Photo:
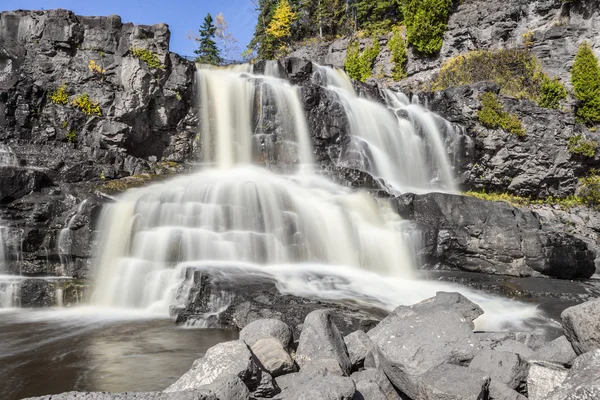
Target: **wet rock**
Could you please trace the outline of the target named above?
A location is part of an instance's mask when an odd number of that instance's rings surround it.
[[[387,317],[376,327],[367,333],[378,349],[379,364],[394,386],[411,398],[417,397],[418,391],[418,383],[421,376],[441,364],[467,365],[480,349],[479,342],[472,329],[472,322],[467,320],[459,302],[455,309],[446,305],[438,307],[430,306],[435,301],[431,299],[423,303],[428,305],[421,308],[417,305],[412,307],[400,306]]]
[[[282,390],[280,394],[274,397],[275,400],[295,400],[308,399],[331,400],[352,400],[356,391],[356,387],[353,381],[350,377],[344,377],[332,374],[327,371],[314,371],[310,373],[301,372],[285,375],[277,379],[277,383]]]
[[[552,341],[537,351],[533,353],[530,357],[531,360],[537,360],[566,365],[571,365],[572,362],[577,356],[571,344],[565,336],[560,336],[560,337]]]
[[[310,313],[305,319],[296,354],[295,359],[301,370],[310,366],[311,363],[318,362],[322,360],[333,360],[340,368],[344,375],[348,375],[351,370],[351,364],[343,337],[339,330],[332,319],[331,314],[328,310],[318,310]]]
[[[469,365],[469,367],[483,371],[487,374],[494,380],[508,385],[511,389],[524,390],[528,364],[517,354],[508,352],[483,349],[477,353]]]
[[[288,373],[295,372],[296,368],[294,363],[290,356],[284,348],[279,340],[273,337],[261,339],[250,346],[252,352],[258,359],[266,370],[275,377]]]
[[[231,375],[238,376],[250,390],[255,390],[261,383],[263,373],[266,373],[243,341],[238,340],[219,344],[209,349],[206,353],[204,357],[195,361],[191,369],[176,382],[167,388],[164,392],[176,392],[195,389],[208,385],[221,378]]]
[[[535,361],[530,364],[527,380],[527,386],[528,398],[531,400],[547,400],[549,395],[555,388],[560,386],[566,378],[568,374],[568,370],[559,365],[548,363]]]
[[[596,349],[580,356],[573,361],[573,366],[564,380],[560,385],[556,386],[554,390],[548,394],[547,400],[577,400],[581,399],[588,400],[600,398],[600,349]]]
[[[362,371],[353,373],[351,377],[356,386],[356,393],[353,400],[400,400],[401,398],[381,369],[367,369]]]
[[[43,279],[28,279],[23,281],[20,287],[20,291],[21,307],[26,308],[45,308],[52,307],[56,302],[56,287],[50,282]]]
[[[365,332],[361,331],[356,331],[344,337],[344,339],[352,367],[353,370],[356,370],[363,366],[366,358],[373,346],[373,344],[368,336]]]
[[[578,355],[600,348],[600,299],[596,300],[590,301],[565,309],[561,315],[562,322],[565,335],[570,342],[573,348]]]
[[[285,349],[289,351],[291,347],[293,339],[292,331],[289,326],[280,320],[274,319],[262,319],[251,322],[240,331],[240,340],[243,340],[248,346],[252,347],[259,340],[271,337],[277,339]]]
[[[418,396],[414,396],[419,399],[428,400],[446,399],[451,400],[477,400],[487,398],[489,392],[490,378],[483,372],[469,368],[450,364],[441,364],[421,376],[419,382]]]

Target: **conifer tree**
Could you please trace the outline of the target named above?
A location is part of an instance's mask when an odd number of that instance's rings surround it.
[[[219,65],[222,61],[219,50],[216,44],[215,39],[217,29],[213,21],[211,14],[210,13],[205,17],[204,22],[199,31],[200,35],[199,44],[199,48],[194,52],[197,56],[196,61],[204,64]]]
[[[576,116],[581,123],[594,124],[600,122],[600,68],[598,60],[595,56],[589,44],[585,42],[580,45],[571,72],[572,73],[571,80],[573,85],[575,97],[581,102],[576,111]]]

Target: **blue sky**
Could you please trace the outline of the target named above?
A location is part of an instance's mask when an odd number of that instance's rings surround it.
[[[80,15],[92,15],[97,16],[115,14],[120,15],[123,21],[150,25],[163,22],[168,24],[171,32],[171,51],[184,55],[193,55],[195,44],[185,38],[191,29],[196,33],[208,11],[214,16],[220,12],[224,14],[230,30],[239,41],[239,52],[243,51],[252,37],[256,21],[256,14],[251,0],[133,0],[102,0],[98,1],[70,0],[0,0],[0,11],[20,9],[48,9],[59,8],[68,9]]]

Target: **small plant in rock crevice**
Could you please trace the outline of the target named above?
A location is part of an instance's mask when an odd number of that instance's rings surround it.
[[[102,112],[99,103],[92,101],[87,93],[78,96],[73,100],[72,104],[86,115],[90,116],[94,115],[98,116],[102,116]]]
[[[576,135],[570,138],[569,137],[568,147],[568,151],[572,154],[576,154],[591,158],[595,157],[598,146],[596,142],[592,140],[588,140],[582,135]]]
[[[69,98],[69,97],[66,91],[66,84],[64,84],[58,88],[53,92],[49,95],[50,100],[53,104],[64,105],[68,104]]]
[[[587,205],[595,209],[600,209],[600,171],[595,170],[591,170],[588,176],[580,179],[579,181],[580,185],[579,192],[579,196],[583,201]]]
[[[98,76],[100,76],[103,80],[106,70],[99,65],[93,60],[90,60],[88,64],[88,69],[93,73]]]
[[[146,63],[150,69],[157,69],[164,70],[165,67],[160,60],[157,54],[147,49],[137,48],[134,47],[130,49],[134,57],[138,58]]]
[[[496,129],[500,128],[507,132],[520,136],[524,136],[526,132],[520,120],[516,115],[506,112],[495,94],[490,92],[485,92],[480,97],[480,101],[482,102],[482,106],[478,113],[479,122],[487,128]]]
[[[66,138],[69,143],[73,143],[77,141],[77,132],[75,128],[74,128],[65,134],[65,136]]]

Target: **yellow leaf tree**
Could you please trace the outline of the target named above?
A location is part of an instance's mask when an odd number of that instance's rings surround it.
[[[277,55],[283,55],[287,49],[287,44],[291,35],[291,28],[292,24],[296,18],[296,14],[293,10],[288,0],[280,0],[277,6],[272,19],[266,30],[268,36],[270,36],[276,44]]]

